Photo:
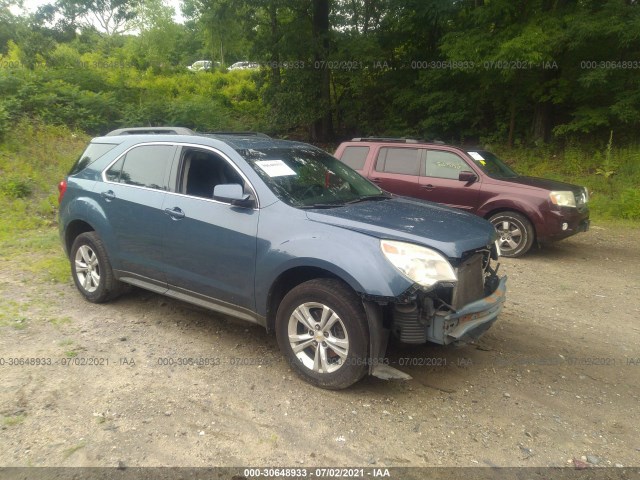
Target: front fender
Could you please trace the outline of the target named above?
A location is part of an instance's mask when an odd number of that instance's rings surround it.
[[[282,274],[295,268],[305,267],[318,268],[327,271],[346,282],[354,291],[365,296],[393,298],[399,296],[414,284],[405,277],[383,256],[378,239],[355,231],[311,221],[304,216],[270,215],[266,208],[262,213],[257,244],[255,289],[256,293],[256,307],[259,314],[266,315],[268,304],[268,298],[271,287]]]
[[[507,210],[520,212],[529,218],[537,230],[539,226],[544,223],[540,206],[525,202],[520,198],[509,196],[499,196],[491,199],[481,206],[478,210],[478,215],[486,218],[491,212],[498,210]]]

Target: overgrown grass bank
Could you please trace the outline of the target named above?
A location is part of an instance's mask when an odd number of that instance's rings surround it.
[[[5,136],[0,146],[0,208],[3,213],[0,219],[0,259],[19,261],[22,268],[40,278],[53,281],[66,281],[70,278],[68,264],[62,253],[56,228],[57,202],[57,184],[66,174],[72,164],[85,148],[88,138],[84,133],[73,131],[65,127],[46,125],[40,122],[22,121],[13,127]]]
[[[589,189],[591,215],[594,220],[622,220],[634,222],[640,221],[640,146],[617,148],[610,145],[601,151],[590,151],[577,147],[568,147],[562,152],[555,152],[549,148],[530,149],[528,148],[508,149],[493,146],[494,151],[521,174],[549,178],[585,186]]]

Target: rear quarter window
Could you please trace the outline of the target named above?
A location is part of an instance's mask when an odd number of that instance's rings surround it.
[[[103,143],[90,143],[89,145],[80,157],[74,164],[68,175],[74,175],[80,172],[100,158],[109,151],[116,147],[117,144]]]
[[[369,153],[369,147],[365,146],[349,146],[344,149],[340,160],[344,163],[353,169],[357,170],[361,170],[364,168],[367,157]]]

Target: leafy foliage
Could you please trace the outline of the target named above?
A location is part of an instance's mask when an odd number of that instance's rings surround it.
[[[185,0],[183,4],[184,25],[173,21],[174,10],[161,0],[54,0],[31,14],[13,15],[7,0],[0,0],[0,140],[9,136],[13,125],[22,121],[43,122],[97,135],[124,125],[180,124],[198,130],[260,130],[284,136],[330,142],[337,138],[368,135],[409,136],[488,145],[516,154],[518,169],[534,174],[560,177],[589,185],[594,192],[594,209],[606,215],[636,218],[639,160],[634,151],[640,119],[640,2],[628,0],[304,0]],[[260,70],[227,71],[228,65],[241,60],[260,62]],[[198,59],[215,61],[212,71],[195,73],[185,68]],[[19,202],[23,189],[7,184],[9,195]]]

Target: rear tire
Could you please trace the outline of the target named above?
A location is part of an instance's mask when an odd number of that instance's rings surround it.
[[[93,303],[103,303],[116,297],[124,291],[123,284],[115,278],[104,244],[98,235],[94,232],[87,232],[79,235],[74,241],[70,253],[70,260],[72,275],[77,288],[86,299]]]
[[[368,371],[368,354],[369,337],[368,324],[362,303],[350,287],[341,281],[333,279],[317,279],[302,283],[290,291],[283,299],[279,306],[276,319],[276,335],[280,347],[293,369],[306,381],[316,386],[328,389],[344,389],[360,380]]]
[[[502,256],[514,258],[519,257],[528,252],[533,244],[535,234],[531,222],[521,214],[510,211],[504,211],[491,216],[489,220],[494,226],[499,235],[498,242],[500,246]]]

